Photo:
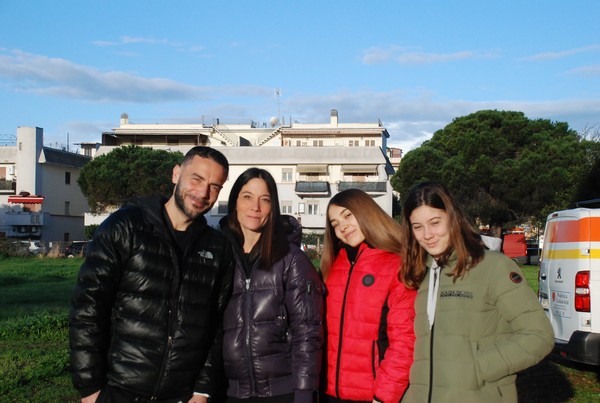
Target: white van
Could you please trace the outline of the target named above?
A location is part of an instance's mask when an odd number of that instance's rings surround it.
[[[596,365],[600,365],[600,209],[577,208],[552,213],[548,216],[545,229],[539,276],[539,299],[553,326],[556,348],[562,356],[573,361]]]

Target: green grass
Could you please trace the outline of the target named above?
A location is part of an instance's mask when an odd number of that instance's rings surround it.
[[[75,402],[79,400],[78,395],[71,385],[68,358],[68,320],[67,316],[69,301],[76,279],[76,274],[83,259],[17,258],[0,259],[0,402]]]
[[[0,260],[0,321],[10,317],[26,316],[41,310],[48,312],[64,312],[69,304],[69,299],[76,280],[76,275],[82,259],[73,258],[65,259],[37,258],[14,257]]]
[[[528,283],[535,293],[537,293],[538,287],[538,266],[530,266],[524,265],[526,266],[521,266],[521,270],[522,269],[526,279]]]
[[[76,274],[83,259],[9,258],[0,260],[0,402],[78,402],[78,395],[71,385],[68,358],[68,330],[67,315],[71,293],[75,284]],[[518,376],[519,402],[600,402],[600,368],[570,363],[557,356],[552,356],[522,373]],[[524,266],[523,270],[526,278],[533,289],[537,290],[537,266]]]

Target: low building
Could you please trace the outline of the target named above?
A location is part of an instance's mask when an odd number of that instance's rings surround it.
[[[16,146],[0,146],[0,236],[40,240],[46,245],[55,241],[84,240],[84,213],[90,210],[77,182],[80,170],[91,158],[83,155],[43,146],[43,129],[35,127],[17,127]]]

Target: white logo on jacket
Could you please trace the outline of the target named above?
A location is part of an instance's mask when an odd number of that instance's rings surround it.
[[[203,251],[198,251],[199,256],[206,259],[213,259],[213,254],[209,251],[201,250]]]

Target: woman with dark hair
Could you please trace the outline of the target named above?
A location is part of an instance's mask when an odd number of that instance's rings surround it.
[[[327,369],[326,400],[330,402],[399,402],[408,386],[409,369],[412,362],[414,338],[413,328],[415,291],[408,288],[399,280],[402,242],[400,236],[400,226],[365,192],[354,188],[337,193],[328,204],[323,256],[321,260],[321,269],[326,279],[327,295],[326,299],[327,357]]]
[[[304,252],[300,249],[301,227],[293,217],[281,215],[276,184],[270,173],[264,169],[250,168],[240,175],[232,187],[228,203],[228,215],[219,222],[223,232],[232,244],[236,261],[232,294],[225,312],[223,346],[224,368],[228,383],[227,402],[310,403],[318,389],[323,339],[323,288],[320,276]]]
[[[410,376],[410,385],[403,402],[517,402],[516,373],[541,361],[553,348],[553,333],[550,323],[518,266],[503,254],[486,250],[480,235],[447,189],[439,183],[425,182],[414,186],[406,195],[402,213],[402,232],[405,240],[404,263],[401,280],[419,289],[415,304],[415,354]]]

